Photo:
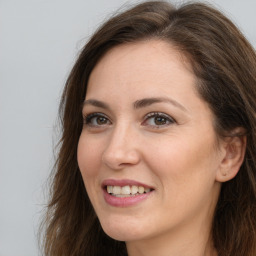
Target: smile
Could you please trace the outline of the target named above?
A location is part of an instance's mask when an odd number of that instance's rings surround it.
[[[113,196],[118,197],[129,197],[138,195],[146,193],[148,193],[152,190],[150,188],[146,188],[142,186],[138,186],[134,185],[131,186],[128,185],[124,186],[107,186],[107,192]]]
[[[147,185],[143,184],[142,183],[130,180],[118,180],[108,179],[103,182],[102,186],[105,202],[110,205],[116,207],[126,207],[136,205],[141,202],[150,197],[154,191],[155,189]]]

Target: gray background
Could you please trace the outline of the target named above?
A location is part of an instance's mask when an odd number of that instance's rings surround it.
[[[53,164],[53,151],[54,137],[56,136],[55,127],[58,105],[62,88],[78,52],[95,28],[118,8],[125,3],[133,3],[139,1],[104,0],[0,0],[0,142],[0,256],[32,256],[39,255],[37,243],[37,232],[39,222],[47,195],[44,186]],[[240,28],[253,45],[256,46],[255,12],[256,6],[256,0],[215,0],[210,2],[214,3],[228,15]]]

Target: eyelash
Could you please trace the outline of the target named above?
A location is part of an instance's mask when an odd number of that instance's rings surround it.
[[[155,120],[153,121],[157,121],[156,120],[156,118],[160,118],[166,123],[162,124],[156,125],[158,124],[152,125],[148,125],[151,127],[157,129],[168,126],[169,125],[176,123],[176,121],[168,115],[164,113],[160,112],[153,112],[151,113],[150,113],[146,115],[144,120],[142,124],[144,124],[144,123],[152,118],[154,118]]]
[[[106,121],[110,122],[107,116],[101,113],[93,113],[83,116],[83,121],[84,125],[89,125],[87,126],[99,128],[100,126],[104,126],[99,124],[98,125],[96,124],[92,124],[92,121],[95,117],[96,119],[98,118],[102,118],[106,119]]]
[[[146,115],[142,123],[143,126],[149,126],[155,129],[158,129],[176,123],[176,121],[168,115],[164,113],[160,112],[153,112]],[[101,113],[94,112],[96,113],[93,113],[83,116],[83,121],[84,125],[95,128],[100,128],[103,126],[111,124],[111,122],[107,116]],[[162,124],[158,124],[160,125],[154,124],[146,124],[150,119],[154,119],[153,118],[159,118],[163,119],[158,121],[163,122],[165,122]],[[100,124],[93,124],[92,122],[95,117],[96,121],[96,123],[98,118],[102,118],[108,123]],[[155,119],[154,122],[156,121]]]

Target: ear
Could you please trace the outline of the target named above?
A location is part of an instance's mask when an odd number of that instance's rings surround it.
[[[219,168],[217,171],[216,176],[216,180],[220,182],[225,182],[230,180],[234,178],[237,174],[243,162],[245,154],[246,148],[247,139],[246,135],[241,135],[245,133],[245,129],[240,127],[238,128],[237,128],[233,131],[232,132],[231,136],[222,139],[221,146],[223,154]]]

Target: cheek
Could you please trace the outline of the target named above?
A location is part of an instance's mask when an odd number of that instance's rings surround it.
[[[188,194],[193,192],[196,189],[207,189],[207,186],[214,185],[216,171],[218,167],[219,163],[216,152],[214,148],[214,141],[211,137],[207,139],[208,143],[205,143],[205,139],[183,138],[172,138],[168,143],[160,141],[157,147],[155,147],[153,155],[149,146],[147,151],[149,162],[148,163],[154,171],[156,176],[160,177],[160,179],[164,188],[173,194],[178,194],[180,190],[182,192],[187,191]]]
[[[97,174],[101,160],[101,156],[100,149],[99,145],[93,141],[92,141],[82,134],[79,140],[77,154],[77,158],[79,167],[84,180],[86,180],[85,177],[87,178],[91,178],[95,176]]]
[[[97,144],[93,143],[88,137],[82,134],[79,140],[77,154],[78,165],[81,173],[86,190],[91,202],[93,206],[94,207],[99,204],[98,199],[98,195],[101,193],[100,188],[98,181],[101,160],[100,153],[100,149]]]

